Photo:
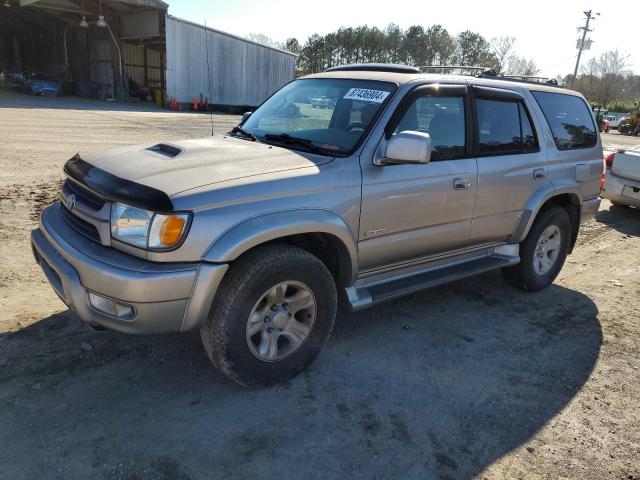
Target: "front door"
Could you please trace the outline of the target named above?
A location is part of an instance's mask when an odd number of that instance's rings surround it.
[[[362,271],[373,270],[421,260],[431,256],[463,248],[469,245],[472,221],[478,184],[476,159],[471,154],[471,129],[469,101],[465,85],[423,85],[408,93],[391,120],[377,152],[383,152],[387,139],[396,133],[407,130],[425,132],[431,136],[432,146],[431,162],[421,165],[397,165],[375,166],[372,158],[361,157],[363,185],[359,244],[359,259]]]

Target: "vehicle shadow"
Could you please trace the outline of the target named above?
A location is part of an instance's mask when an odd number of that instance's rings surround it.
[[[281,386],[250,391],[227,381],[211,367],[196,334],[136,337],[115,333],[91,334],[68,312],[55,315],[12,334],[0,336],[1,445],[0,459],[8,478],[67,478],[131,478],[148,479],[253,478],[323,479],[366,478],[471,478],[512,450],[522,448],[524,456],[538,454],[526,442],[569,403],[591,375],[603,340],[596,305],[584,294],[556,285],[534,295],[507,287],[494,272],[355,313],[340,311],[332,338],[316,362],[304,374]],[[47,476],[54,470],[60,477]]]
[[[635,236],[640,236],[640,209],[623,206],[614,205],[612,204],[608,210],[601,210],[596,214],[596,221],[602,223],[624,234]]]

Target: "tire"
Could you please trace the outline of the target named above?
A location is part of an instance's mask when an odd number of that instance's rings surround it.
[[[562,268],[569,250],[572,231],[572,224],[568,213],[563,207],[553,206],[540,213],[534,222],[527,237],[520,245],[520,254],[521,260],[519,264],[502,270],[505,280],[516,287],[529,291],[539,291],[550,285],[557,276]],[[543,248],[547,245],[542,245],[542,252],[538,251],[539,241],[542,237],[554,232],[553,227],[559,232],[559,244],[556,255],[550,248],[548,252]],[[554,237],[550,238],[546,243],[555,245],[557,237],[554,233]],[[545,265],[540,264],[544,260]]]
[[[232,380],[246,386],[267,386],[288,380],[298,374],[313,362],[331,333],[335,320],[337,300],[336,286],[329,270],[317,257],[300,248],[284,245],[268,245],[257,249],[243,256],[232,265],[215,297],[206,323],[201,330],[201,337],[204,348],[215,367]],[[296,319],[301,311],[307,323],[305,337],[297,347],[276,323],[278,319],[299,327],[301,323]],[[293,299],[301,290],[312,293],[301,302],[313,302],[315,306],[292,313]],[[275,290],[283,301],[270,307],[269,293]],[[275,338],[276,353],[282,357],[273,356],[268,360],[259,356],[264,353],[265,357],[272,353],[270,338]],[[259,351],[264,337],[269,348],[266,353]],[[262,329],[250,338],[250,329],[257,325]],[[257,322],[249,319],[260,318],[261,314],[263,319]]]

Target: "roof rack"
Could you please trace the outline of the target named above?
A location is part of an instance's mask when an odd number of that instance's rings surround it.
[[[559,86],[557,80],[546,77],[527,75],[499,74],[493,69],[487,67],[481,66],[447,65],[435,65],[421,66],[417,67],[401,64],[368,63],[335,66],[325,69],[324,72],[353,71],[371,71],[413,74],[420,73],[440,73],[445,72],[451,74],[474,76],[478,78],[484,78],[526,83],[544,84],[552,86]]]
[[[555,86],[559,86],[557,80],[552,78],[530,75],[499,74],[494,70],[490,68],[479,66],[464,66],[456,65],[454,66],[423,66],[419,67],[422,72],[427,73],[430,71],[448,71],[448,73],[456,73],[462,75],[472,75],[481,78],[489,78],[499,80],[511,81],[527,83],[545,84]]]
[[[423,73],[430,73],[446,71],[451,74],[470,75],[478,76],[483,74],[496,76],[496,72],[492,69],[487,67],[481,66],[448,65],[447,66],[439,65],[432,65],[428,66],[418,66],[419,70]]]
[[[555,78],[543,77],[539,77],[535,75],[511,75],[507,73],[503,75],[497,75],[496,78],[500,80],[509,80],[514,82],[537,83],[543,83],[547,85],[559,86],[558,82]]]
[[[384,72],[403,73],[412,74],[421,73],[419,68],[407,65],[397,64],[369,63],[365,63],[359,64],[342,65],[328,68],[323,71],[327,72],[348,71],[373,71]]]

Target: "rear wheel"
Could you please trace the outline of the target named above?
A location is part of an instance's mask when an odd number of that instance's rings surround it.
[[[335,318],[337,298],[335,283],[328,269],[317,257],[302,249],[283,245],[272,245],[257,249],[240,258],[230,269],[212,305],[208,320],[201,331],[201,337],[206,351],[213,364],[223,373],[238,383],[249,386],[273,384],[290,379],[309,365],[317,356],[332,330]]]
[[[521,259],[520,264],[503,269],[503,275],[510,284],[529,291],[537,291],[545,288],[550,285],[557,276],[563,266],[569,250],[572,227],[570,218],[565,208],[554,206],[543,211],[534,222],[527,237],[520,245],[520,255]]]

